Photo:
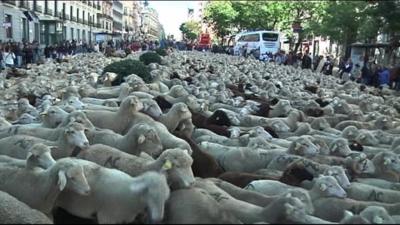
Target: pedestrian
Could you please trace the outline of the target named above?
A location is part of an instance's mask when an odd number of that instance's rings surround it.
[[[365,61],[363,66],[361,70],[361,83],[365,84],[366,85],[371,85],[372,77],[372,72],[370,67],[370,63],[367,61]]]
[[[4,61],[3,58],[3,45],[0,40],[0,71],[4,69],[5,67]]]
[[[351,74],[353,68],[353,64],[351,58],[349,58],[346,62],[344,66],[343,71],[341,78],[344,81],[348,81],[352,75]]]
[[[321,72],[322,70],[323,74],[328,75],[332,75],[333,65],[332,61],[330,56],[326,56],[326,60],[323,66]]]
[[[5,66],[9,68],[14,68],[14,64],[16,57],[14,53],[11,49],[10,46],[6,46],[3,53],[3,58]]]
[[[340,57],[339,62],[338,68],[339,68],[338,72],[340,80],[341,78],[342,80],[342,76],[345,68],[346,62],[344,59],[344,57]]]
[[[390,85],[390,73],[388,68],[386,67],[388,66],[383,66],[381,70],[378,73],[379,87],[388,86]]]
[[[308,51],[306,51],[302,59],[302,63],[301,65],[302,69],[311,69],[312,64],[312,60],[310,56]]]

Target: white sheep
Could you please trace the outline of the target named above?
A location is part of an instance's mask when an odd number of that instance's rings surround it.
[[[75,146],[84,149],[89,146],[89,142],[86,137],[84,133],[84,128],[81,124],[77,123],[71,123],[63,129],[64,131],[63,135],[60,136],[57,141],[50,141],[30,136],[24,135],[17,135],[4,138],[0,140],[0,153],[17,158],[21,159],[25,159],[28,151],[30,147],[37,143],[43,143],[50,146],[56,146],[57,150],[53,151],[52,154],[55,159],[58,159],[63,157],[67,157],[74,153]]]
[[[37,210],[33,209],[26,204],[20,201],[16,198],[6,192],[0,191],[0,223],[3,224],[53,224],[53,222],[45,215],[41,212]]]
[[[12,166],[8,166],[5,164],[1,164],[0,168],[0,190],[8,193],[33,208],[41,211],[46,214],[49,214],[53,208],[58,197],[63,190],[68,190],[81,195],[85,195],[89,194],[91,189],[87,182],[82,166],[69,158],[64,158],[59,160],[46,170],[36,167],[31,169]]]
[[[193,160],[188,153],[187,150],[175,149],[168,149],[161,153],[161,155],[155,160],[151,158],[149,159],[128,154],[111,147],[99,144],[91,146],[86,150],[79,153],[76,157],[91,161],[108,168],[112,168],[120,170],[132,176],[138,176],[147,171],[166,171],[168,182],[172,188],[184,188],[188,187],[193,183],[194,179],[193,173],[191,167]]]
[[[308,192],[313,202],[318,199],[327,197],[346,198],[347,195],[345,190],[341,187],[336,179],[332,176],[327,176],[321,175],[313,180],[314,182],[312,188]],[[276,195],[283,194],[287,190],[293,188],[299,188],[297,187],[293,187],[289,185],[273,180],[256,180],[249,183],[244,189],[251,190],[267,195]]]
[[[140,155],[141,152],[145,152],[152,156],[158,156],[162,152],[163,148],[160,138],[157,133],[155,129],[146,124],[142,123],[138,123],[130,128],[127,134],[123,135],[118,134],[110,130],[87,130],[86,135],[90,144],[102,144],[110,146],[118,149],[124,152],[134,155]]]
[[[186,104],[182,102],[178,103],[175,103],[168,112],[169,113],[163,114],[158,118],[158,121],[164,124],[170,132],[175,131],[181,121],[187,120],[192,118],[192,114]]]
[[[73,215],[84,218],[91,219],[97,219],[98,223],[103,224],[132,223],[140,213],[145,213],[147,208],[152,222],[158,222],[162,221],[164,214],[164,205],[169,196],[170,192],[165,176],[153,171],[146,172],[136,177],[132,177],[122,171],[101,167],[95,163],[79,159],[75,159],[76,162],[83,166],[86,177],[91,188],[90,194],[85,196],[77,194],[73,192],[65,191],[59,195],[56,205],[62,208]]]

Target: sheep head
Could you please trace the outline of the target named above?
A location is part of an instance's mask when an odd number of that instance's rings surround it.
[[[83,110],[85,108],[85,104],[79,100],[79,98],[75,96],[69,96],[66,100],[65,98],[64,105],[67,106],[71,106],[76,110]]]
[[[369,131],[365,131],[363,129],[355,139],[357,141],[363,145],[372,146],[377,146],[379,144],[379,140],[375,138],[373,134]]]
[[[187,119],[191,119],[192,115],[188,107],[185,103],[181,102],[177,103],[175,103],[170,110],[172,111],[174,115],[175,115],[181,120]]]
[[[394,153],[390,152],[381,152],[374,156],[374,157],[372,160],[377,169],[378,169],[382,172],[394,173],[396,174],[400,173],[400,160],[398,155]]]
[[[64,127],[68,124],[72,122],[80,123],[81,124],[86,128],[90,130],[94,130],[95,128],[95,127],[87,117],[85,113],[81,111],[74,111],[67,115],[65,119],[63,119],[63,122],[58,126],[60,127]]]
[[[58,180],[57,184],[60,191],[63,191],[64,189],[73,191],[81,195],[89,195],[91,190],[84,173],[84,171],[82,166],[77,159],[77,161],[73,159],[69,158],[60,158],[52,167],[58,168]]]
[[[289,126],[284,122],[281,120],[275,120],[277,121],[273,121],[270,125],[271,129],[272,127],[275,132],[289,132],[291,130]]]
[[[359,131],[357,127],[353,126],[347,126],[342,132],[342,137],[343,137],[349,140],[355,140],[359,134]]]
[[[195,179],[191,167],[193,163],[193,159],[189,154],[188,150],[176,148],[177,149],[168,149],[161,153],[157,160],[161,160],[163,163],[162,169],[166,171],[167,173],[169,186],[173,189],[186,188],[190,187],[194,183]]]
[[[69,124],[64,128],[64,130],[65,140],[67,144],[74,147],[78,147],[82,149],[87,149],[89,146],[89,142],[85,134],[85,128],[82,124],[74,122],[73,122]]]
[[[331,143],[329,149],[330,149],[330,153],[331,155],[344,157],[348,155],[352,152],[350,148],[347,140],[343,138],[337,138]]]
[[[284,195],[287,197],[294,197],[299,199],[305,205],[304,209],[305,209],[307,213],[312,214],[314,213],[314,207],[311,198],[309,194],[306,190],[295,188],[297,189],[289,189]]]
[[[139,123],[132,126],[132,127],[128,132],[126,136],[129,142],[130,141],[136,142],[135,147],[137,151],[143,151],[154,157],[159,155],[162,152],[163,148],[161,140],[156,130],[152,127],[147,124],[143,123]]]
[[[339,185],[345,189],[349,188],[351,184],[347,176],[344,168],[340,166],[331,166],[324,170],[323,175],[335,177],[334,178],[338,181]]]
[[[40,168],[46,169],[50,167],[56,162],[53,158],[51,154],[51,150],[57,150],[57,148],[55,147],[50,147],[41,143],[37,143],[32,146],[28,151],[27,158],[26,157],[27,162],[26,166],[28,167],[26,168],[38,167],[42,167]]]
[[[141,111],[149,115],[153,118],[159,118],[163,113],[161,109],[157,103],[157,102],[151,99],[143,99],[142,101],[143,105],[143,109]]]
[[[387,211],[386,209],[380,206],[369,206],[360,212],[360,216],[366,219],[372,223],[375,224],[394,224],[396,223],[394,220]]]
[[[120,106],[120,112],[123,113],[128,113],[128,115],[134,114],[138,112],[139,111],[143,110],[144,106],[143,104],[137,96],[127,96],[122,102]]]
[[[143,205],[143,209],[147,208],[149,212],[151,221],[154,223],[158,223],[161,222],[164,216],[164,207],[166,202],[170,195],[170,190],[168,186],[166,177],[164,175],[151,171],[144,173],[137,177],[135,177],[131,183],[130,188],[135,197],[140,196],[147,205]]]
[[[359,174],[374,174],[375,172],[375,167],[372,161],[367,158],[366,154],[362,153],[353,153],[346,157],[345,162],[347,166],[351,168],[354,173]]]
[[[318,154],[319,154],[319,149],[311,140],[306,137],[300,137],[293,141],[289,147],[288,152],[289,153],[302,156],[308,157],[312,157]]]
[[[346,192],[339,184],[337,180],[332,176],[327,176],[321,175],[318,177],[313,179],[315,179],[314,185],[311,191],[313,191],[320,194],[320,196],[329,197],[344,198],[348,197]]]

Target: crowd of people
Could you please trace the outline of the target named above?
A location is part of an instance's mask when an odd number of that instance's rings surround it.
[[[100,41],[89,43],[83,40],[62,41],[58,43],[41,47],[37,41],[29,42],[23,40],[22,42],[9,41],[5,42],[0,41],[0,70],[7,68],[21,68],[33,63],[38,63],[49,58],[57,60],[62,60],[64,57],[80,53],[97,52],[106,53],[107,48],[115,51],[122,50],[140,51],[155,50],[156,48],[171,47],[176,47],[175,42],[165,41],[157,42],[159,41],[152,41],[146,40],[140,41],[130,40],[132,41],[124,40],[119,40],[111,39],[113,40]]]
[[[179,50],[193,50],[194,45],[190,43],[177,42],[172,40],[151,41],[145,40],[141,41],[115,40],[111,40],[94,42],[90,44],[83,40],[63,41],[57,44],[46,46],[42,49],[37,41],[29,42],[25,41],[19,42],[15,42],[11,41],[5,42],[0,41],[0,70],[7,68],[20,68],[25,66],[30,63],[37,63],[41,60],[50,58],[59,60],[67,56],[80,53],[95,52],[101,52],[105,54],[108,50],[116,51],[120,50],[127,51],[141,51],[154,50],[158,48],[173,48]],[[367,60],[361,66],[358,64],[354,65],[350,58],[346,59],[342,56],[336,64],[333,56],[318,56],[312,57],[308,50],[303,53],[286,52],[282,50],[274,54],[268,53],[260,55],[259,51],[250,51],[244,50],[239,54],[245,57],[252,56],[264,61],[278,63],[276,64],[293,66],[297,68],[310,69],[321,73],[325,75],[333,75],[337,76],[344,82],[350,80],[372,86],[379,87],[388,86],[400,91],[400,71],[399,66],[391,68],[378,64],[373,60]],[[333,74],[333,68],[337,65],[338,69],[337,73]]]

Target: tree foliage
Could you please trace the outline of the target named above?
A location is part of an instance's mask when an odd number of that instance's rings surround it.
[[[206,6],[204,14],[204,20],[206,21],[212,26],[218,37],[223,37],[230,34],[232,29],[233,24],[234,26],[234,21],[238,14],[238,12],[234,10],[233,5],[232,7],[232,2],[228,1],[212,1]]]
[[[182,33],[183,33],[185,37],[191,40],[192,40],[196,39],[199,34],[201,30],[201,26],[199,22],[195,21],[189,21],[182,23],[179,28]]]

